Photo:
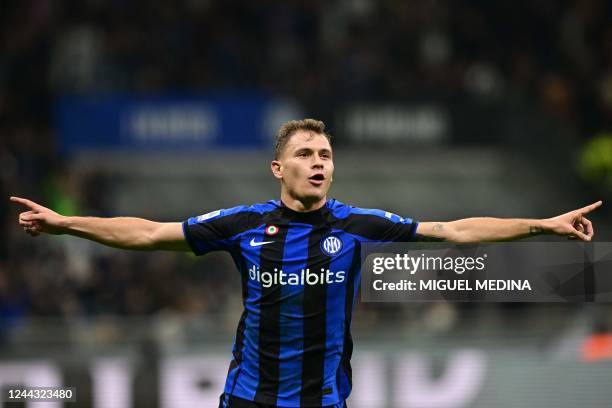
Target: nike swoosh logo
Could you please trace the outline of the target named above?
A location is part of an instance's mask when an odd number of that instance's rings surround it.
[[[261,246],[267,244],[273,243],[275,241],[266,241],[256,242],[254,238],[250,241],[250,246],[252,247],[256,247]]]

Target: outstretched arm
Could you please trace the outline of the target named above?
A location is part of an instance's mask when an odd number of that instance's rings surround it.
[[[110,246],[125,249],[152,250],[161,249],[166,250],[191,251],[184,237],[181,223],[177,222],[169,223],[160,223],[140,218],[126,217],[108,218],[86,217],[70,217],[61,215],[28,199],[11,196],[10,201],[23,205],[29,209],[19,215],[19,223],[23,228],[25,232],[32,236],[37,236],[41,233],[56,234],[67,234],[77,236]]]
[[[461,243],[469,243],[514,240],[542,234],[554,234],[576,238],[590,242],[594,235],[594,231],[591,221],[587,219],[586,215],[602,205],[602,200],[585,207],[548,219],[522,219],[478,218],[470,218],[447,222],[422,222],[417,226],[416,234],[426,239],[430,239]]]

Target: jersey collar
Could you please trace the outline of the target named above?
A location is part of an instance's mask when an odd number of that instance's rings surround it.
[[[325,204],[319,209],[307,212],[300,212],[293,210],[285,205],[281,200],[272,200],[268,202],[282,209],[282,217],[291,222],[301,222],[314,225],[319,224],[326,224],[330,212],[330,208],[335,200],[333,199],[328,199]]]

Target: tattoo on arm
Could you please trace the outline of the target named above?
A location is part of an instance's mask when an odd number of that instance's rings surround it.
[[[430,236],[420,234],[416,234],[415,237],[415,241],[420,242],[445,242],[447,238]],[[431,228],[431,232],[434,234],[440,233],[445,230],[444,224],[442,223],[435,223]]]
[[[416,241],[421,242],[444,242],[446,238],[427,236],[419,234],[416,234]],[[435,233],[440,232],[444,230],[444,225],[441,223],[437,223],[432,226],[432,231]]]
[[[530,226],[529,229],[529,234],[531,235],[535,235],[540,234],[543,232],[543,228],[536,226]]]

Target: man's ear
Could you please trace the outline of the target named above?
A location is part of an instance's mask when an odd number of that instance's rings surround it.
[[[282,179],[282,166],[281,162],[277,160],[273,160],[271,163],[271,169],[273,174],[275,178],[280,179],[278,180]]]

